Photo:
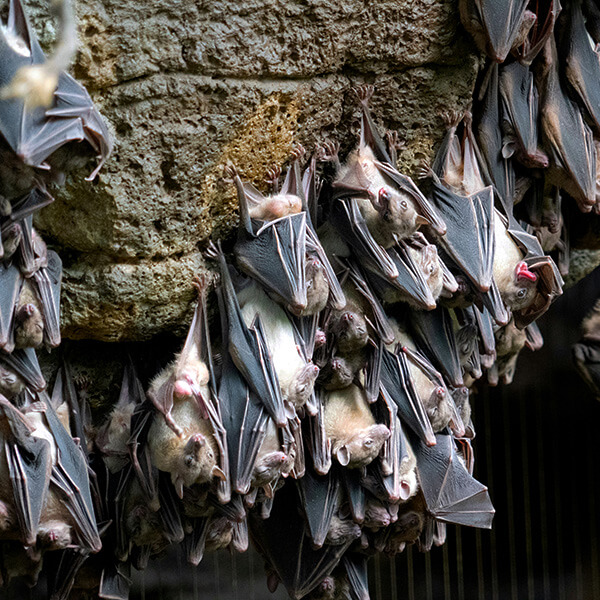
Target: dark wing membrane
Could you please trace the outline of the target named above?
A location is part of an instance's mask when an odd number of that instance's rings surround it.
[[[255,545],[268,562],[284,585],[292,598],[300,599],[316,587],[336,566],[352,541],[337,546],[325,545],[319,549],[312,548],[312,540],[306,531],[305,519],[298,510],[299,500],[294,486],[288,484],[275,495],[270,516],[266,521],[254,512],[250,512],[249,521],[250,533]]]
[[[53,468],[52,475],[52,481],[64,492],[64,504],[73,517],[83,545],[93,552],[100,550],[101,546],[90,489],[87,461],[81,448],[77,446],[58,418],[50,402],[46,402],[45,416],[50,430],[56,442],[58,454],[57,463]]]
[[[354,198],[333,200],[330,215],[330,221],[344,241],[351,247],[354,254],[365,267],[379,274],[385,279],[392,279],[398,276],[398,272],[393,262],[383,248],[374,240],[360,211],[355,199]]]
[[[307,303],[305,274],[306,258],[306,216],[304,212],[268,222],[258,230],[255,237],[241,236],[235,247],[235,252],[238,263],[243,270],[260,283],[267,290],[272,292],[293,308],[304,309]]]
[[[36,187],[25,195],[14,201],[11,201],[12,207],[12,211],[10,216],[5,225],[27,218],[38,210],[52,203],[55,199],[44,189]],[[2,229],[4,232],[4,223]]]
[[[452,436],[448,434],[436,434],[437,444],[429,448],[417,440],[413,446],[416,455],[419,478],[429,512],[439,521],[490,529],[494,511],[486,487],[471,476],[458,456]]]
[[[393,298],[395,289],[399,292],[403,300],[409,299],[415,305],[425,310],[433,310],[436,306],[436,302],[429,287],[422,271],[416,263],[403,242],[397,246],[384,251],[397,272],[397,276],[392,278],[382,276],[381,271],[371,268],[371,264],[363,262],[366,276],[379,297],[385,296],[388,291]]]
[[[61,339],[60,328],[60,295],[62,276],[62,262],[56,252],[48,249],[48,266],[41,268],[33,274],[33,279],[36,284],[38,294],[41,300],[44,323],[44,339],[47,345],[51,347],[57,347],[60,343]]]
[[[331,454],[331,443],[326,434],[324,426],[324,409],[321,395],[318,391],[314,396],[316,408],[315,414],[307,416],[304,420],[304,436],[307,442],[307,445],[312,458],[312,463],[316,472],[322,475],[327,474],[332,465]]]
[[[305,514],[309,532],[315,547],[319,548],[324,545],[334,512],[337,507],[337,500],[340,483],[335,470],[331,470],[326,476],[318,475],[310,468],[305,471],[304,477],[297,481],[300,503]]]
[[[553,35],[555,22],[561,10],[561,5],[560,0],[543,0],[533,3],[529,1],[528,10],[534,11],[536,16],[536,21],[529,31],[527,36],[523,44],[513,52],[524,65],[529,66],[544,46],[549,36]]]
[[[220,383],[219,394],[223,424],[227,434],[227,444],[229,460],[229,467],[233,491],[245,495],[250,489],[252,475],[259,449],[266,435],[269,416],[265,408],[249,390],[242,376],[231,361],[226,359]]]
[[[19,269],[12,263],[0,262],[0,348],[12,349],[14,343],[12,339],[13,327],[13,320],[15,309],[23,283],[23,279]]]
[[[368,570],[367,565],[367,556],[353,552],[347,552],[342,559],[342,564],[346,571],[350,587],[350,596],[351,600],[369,600]]]
[[[0,353],[0,362],[4,363],[21,377],[31,390],[39,392],[45,389],[46,382],[41,371],[36,352],[33,348],[27,348],[23,349],[15,350],[10,354]]]
[[[570,100],[560,80],[557,64],[558,59],[554,39],[550,38],[543,55],[547,63],[544,76],[539,79],[538,83],[542,98],[541,110],[542,128],[545,138],[545,146],[549,151],[552,165],[559,174],[555,176],[556,182],[574,197],[582,211],[589,212],[595,203],[596,167],[596,150],[594,145],[592,132],[585,122],[578,106]]]
[[[510,133],[503,146],[503,154],[506,159],[511,155],[513,150],[507,144],[518,145],[525,158],[535,160],[538,142],[538,117],[539,95],[536,88],[533,75],[529,68],[517,62],[501,67],[499,78],[499,88],[503,121],[507,122],[507,126],[502,126],[506,137],[507,129]]]
[[[475,136],[480,157],[480,165],[487,183],[493,185],[502,199],[508,204],[512,205],[514,199],[515,179],[514,169],[511,162],[503,157],[502,152],[503,145],[499,96],[498,64],[491,64],[485,78],[487,85],[484,96],[480,104],[474,111]]]
[[[410,324],[413,331],[416,344],[433,364],[438,369],[444,374],[453,387],[459,387],[463,385],[462,373],[456,340],[451,318],[447,309],[441,307],[437,310],[429,312],[415,311],[411,312]]]
[[[478,291],[486,292],[491,286],[494,251],[493,202],[493,189],[489,187],[469,197],[459,196],[433,180],[432,201],[444,219],[447,225],[447,234],[439,238],[438,242],[443,249],[472,282]]]
[[[427,220],[429,224],[438,235],[444,235],[446,231],[446,225],[443,219],[414,183],[410,177],[401,174],[389,164],[381,163],[376,161],[375,164],[382,174],[389,179],[403,192],[409,195],[416,204],[418,213]]]
[[[33,428],[19,410],[13,406],[10,402],[0,395],[0,411],[7,424],[10,434],[4,438],[4,450],[8,466],[15,507],[24,543],[28,545],[35,544],[40,517],[46,497],[51,466],[51,456],[48,442],[31,435]]]
[[[254,327],[248,328],[243,318],[224,255],[219,251],[217,255],[219,260],[221,276],[221,293],[219,294],[220,310],[223,320],[223,325],[226,329],[223,333],[223,338],[227,340],[228,349],[233,361],[251,389],[265,405],[278,426],[283,426],[287,421],[285,414],[279,383],[271,361],[259,318],[255,319]]]
[[[435,444],[435,437],[429,419],[412,380],[406,356],[402,353],[394,354],[384,349],[382,352],[381,379],[382,394],[397,406],[400,419],[420,437],[425,444]]]
[[[352,518],[355,522],[361,524],[365,518],[366,498],[365,491],[361,482],[363,475],[360,469],[341,469],[340,477],[345,496],[348,502]],[[373,461],[370,466],[378,461]]]

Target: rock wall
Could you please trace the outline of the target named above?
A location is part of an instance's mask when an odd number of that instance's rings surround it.
[[[345,153],[355,144],[359,110],[351,87],[365,80],[377,86],[372,108],[382,128],[396,129],[406,144],[400,156],[401,167],[413,175],[421,159],[430,159],[444,132],[441,116],[446,110],[460,110],[469,105],[479,60],[470,39],[460,26],[455,0],[374,1],[346,0],[265,1],[261,0],[146,0],[140,1],[76,0],[81,47],[73,72],[89,91],[116,134],[116,150],[96,181],[90,184],[79,174],[57,195],[55,204],[43,211],[37,225],[57,247],[64,261],[63,333],[66,338],[111,341],[147,340],[163,330],[181,333],[187,328],[193,296],[192,275],[203,268],[202,251],[210,238],[229,237],[237,224],[237,203],[233,187],[222,179],[222,166],[231,159],[245,178],[262,187],[266,167],[285,161],[296,140],[311,149],[316,141],[338,139]],[[46,0],[28,2],[43,41],[50,44],[54,32],[48,20]]]

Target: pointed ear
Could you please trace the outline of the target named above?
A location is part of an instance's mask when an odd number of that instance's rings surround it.
[[[430,221],[421,215],[417,215],[416,220],[416,224],[419,225],[429,225],[430,223]]]
[[[350,453],[346,445],[339,447],[335,452],[335,455],[339,463],[343,466],[348,466],[350,459]]]
[[[227,480],[227,476],[223,470],[217,466],[214,466],[211,472],[212,476],[216,477],[222,481],[226,481]]]
[[[173,482],[177,494],[180,499],[184,498],[183,497],[183,480],[180,476],[176,476]]]
[[[272,499],[274,495],[274,493],[271,485],[269,483],[262,488],[265,494],[265,495],[268,499]]]

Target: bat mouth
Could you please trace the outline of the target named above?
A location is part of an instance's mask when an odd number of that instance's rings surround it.
[[[526,263],[523,261],[519,262],[515,270],[515,273],[517,281],[523,280],[527,280],[533,282],[537,282],[537,275],[529,270]]]

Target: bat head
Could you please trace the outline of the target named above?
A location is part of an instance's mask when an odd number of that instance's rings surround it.
[[[299,213],[302,209],[302,201],[298,196],[291,194],[277,194],[266,198],[257,206],[250,209],[250,217],[265,221],[270,221],[290,215]]]
[[[349,310],[346,310],[341,313],[334,325],[333,330],[336,336],[338,348],[343,352],[364,347],[368,341],[368,332],[366,320],[363,314]]]
[[[345,443],[334,447],[333,452],[340,464],[352,468],[358,468],[363,467],[372,462],[379,453],[383,444],[390,437],[390,430],[384,425],[380,424],[376,424],[359,431],[355,434]]]
[[[293,388],[290,394],[290,401],[296,406],[303,406],[312,394],[314,389],[314,385],[320,371],[319,367],[312,363],[308,363],[300,369],[295,378]]]
[[[42,345],[44,333],[44,321],[40,310],[32,303],[27,303],[20,307],[15,314],[16,319],[15,334],[15,343],[17,348],[30,347],[36,348]]]
[[[175,461],[174,469],[171,475],[172,481],[180,498],[183,498],[183,487],[189,487],[197,483],[205,483],[211,480],[213,476],[221,477],[222,471],[217,467],[215,453],[206,439],[201,433],[195,433],[190,435],[177,454]]]
[[[305,277],[307,289],[307,306],[301,313],[307,315],[316,314],[325,308],[329,295],[329,284],[325,274],[325,270],[323,264],[316,256],[312,256],[307,260],[305,270]]]
[[[257,462],[253,471],[252,482],[254,486],[260,487],[264,486],[273,481],[280,475],[282,469],[286,464],[288,457],[284,452],[278,451],[274,451],[261,456]]]
[[[21,392],[25,385],[22,379],[12,370],[1,365],[0,366],[0,393],[10,399],[15,395]]]

